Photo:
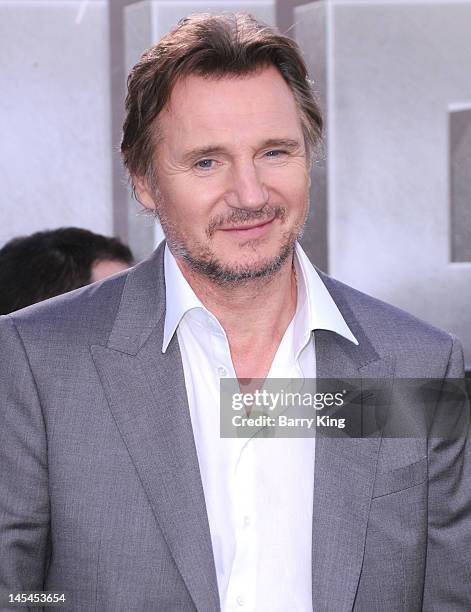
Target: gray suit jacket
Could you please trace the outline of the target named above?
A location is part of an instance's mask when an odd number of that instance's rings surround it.
[[[165,355],[161,352],[165,304],[162,246],[147,261],[118,276],[0,319],[1,364],[0,445],[0,591],[53,590],[67,592],[66,610],[112,612],[186,610],[205,612],[219,611],[217,583],[202,485],[190,420],[178,343],[175,335]],[[462,435],[451,441],[418,439],[317,439],[316,450],[312,544],[313,610],[320,612],[458,611],[471,609],[470,565],[471,537],[471,456],[467,437],[468,413],[465,406],[449,417],[458,420]],[[315,331],[318,376],[322,378],[347,377],[461,377],[463,353],[451,336],[323,275],[323,280],[359,342],[359,347],[329,331]],[[282,566],[276,579],[284,580]]]

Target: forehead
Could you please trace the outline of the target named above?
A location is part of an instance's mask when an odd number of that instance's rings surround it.
[[[301,133],[301,127],[298,109],[293,94],[277,69],[272,66],[248,75],[217,78],[209,78],[193,75],[177,81],[169,101],[159,116],[159,125],[164,139],[174,142],[197,138],[224,140],[225,136],[242,140],[244,137],[261,138],[295,137]]]

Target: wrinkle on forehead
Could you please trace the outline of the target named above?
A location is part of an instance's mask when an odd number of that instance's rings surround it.
[[[176,82],[169,100],[161,114],[171,116],[175,119],[185,119],[190,113],[194,116],[207,116],[206,108],[201,113],[197,112],[199,106],[210,104],[211,110],[211,116],[233,116],[243,118],[262,113],[260,112],[285,115],[291,111],[298,114],[298,108],[293,94],[285,81],[277,69],[272,66],[263,70],[248,74],[215,78],[192,75],[180,79]],[[232,98],[234,104],[228,109],[228,99]]]

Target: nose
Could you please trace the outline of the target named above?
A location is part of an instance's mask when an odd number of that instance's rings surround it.
[[[268,190],[258,173],[253,160],[239,164],[232,169],[232,184],[227,196],[227,202],[232,207],[255,210],[260,209],[268,203]]]

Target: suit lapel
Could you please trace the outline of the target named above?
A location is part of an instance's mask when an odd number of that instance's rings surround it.
[[[355,596],[359,581],[366,538],[366,532],[375,474],[381,440],[379,436],[371,438],[333,438],[318,436],[316,440],[314,488],[312,554],[313,611],[349,612],[353,609]],[[359,347],[333,332],[322,330],[315,331],[317,379],[344,379],[353,378],[361,384],[361,379],[392,378],[394,371],[394,360],[387,356],[379,357],[348,306],[342,303],[342,298],[323,278],[347,323],[359,342]],[[318,380],[318,385],[322,388],[322,380]]]
[[[92,346],[91,351],[114,419],[133,462],[161,530],[197,609],[203,612],[219,610],[219,597],[204,496],[185,388],[183,369],[177,341],[175,335],[165,354],[161,353],[164,316],[163,246],[152,258],[133,270],[128,277],[116,321],[107,346]]]

